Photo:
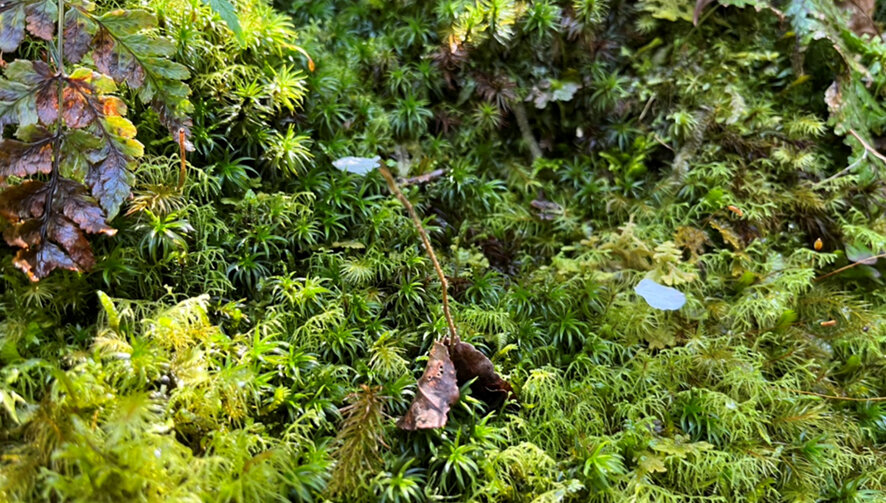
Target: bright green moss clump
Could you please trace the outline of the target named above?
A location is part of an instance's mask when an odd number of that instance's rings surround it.
[[[151,0],[166,32],[178,41],[177,60],[192,70],[195,147],[184,192],[177,191],[177,150],[147,110],[137,125],[148,154],[115,239],[97,243],[98,269],[90,274],[58,273],[34,285],[15,270],[4,248],[0,304],[0,499],[14,501],[473,501],[480,502],[629,501],[854,502],[886,499],[886,400],[886,339],[886,296],[881,277],[886,261],[869,258],[886,250],[883,143],[886,45],[854,34],[847,19],[853,13],[824,0],[713,2],[694,16],[695,1],[292,0],[270,7],[260,0],[237,2],[244,38],[239,42],[207,7],[177,0]],[[406,178],[445,169],[444,175],[405,189],[424,219],[449,280],[461,336],[485,352],[517,390],[520,406],[491,411],[464,391],[445,430],[406,434],[393,426],[412,399],[430,342],[446,334],[437,280],[408,216],[376,172],[362,177],[334,169],[333,159],[380,155]],[[688,297],[680,311],[656,311],[632,290],[643,277],[678,289]],[[818,277],[860,261],[843,273]],[[302,48],[317,66],[311,73]]]

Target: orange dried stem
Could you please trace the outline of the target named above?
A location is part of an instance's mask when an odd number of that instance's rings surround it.
[[[449,308],[448,297],[448,282],[439,263],[426,232],[412,205],[400,190],[391,173],[384,167],[380,165],[379,170],[385,179],[391,191],[400,201],[406,208],[412,220],[420,235],[425,248],[433,264],[435,270],[441,282],[442,290],[442,302],[444,314],[447,322],[450,334],[450,345],[457,343],[459,339],[453,319]]]
[[[181,190],[185,182],[186,176],[186,143],[185,132],[183,128],[180,128],[178,134],[179,136],[178,141],[180,149],[180,169],[179,178],[178,182],[177,189]]]

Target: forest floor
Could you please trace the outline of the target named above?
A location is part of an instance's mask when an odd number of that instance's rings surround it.
[[[159,26],[130,36],[170,42],[152,51],[180,65],[153,62],[171,90],[180,80],[189,87],[189,153],[183,136],[170,139],[166,113],[139,101],[146,90],[120,83],[135,143],[143,147],[105,236],[90,237],[94,268],[60,267],[36,283],[26,276],[13,219],[3,224],[10,246],[0,250],[0,501],[207,501],[738,502],[886,502],[886,273],[885,156],[886,47],[878,30],[886,17],[871,1],[848,6],[824,0],[619,1],[589,0],[366,0],[218,1],[120,0],[119,7],[147,9]],[[46,41],[37,37],[19,47],[16,58],[39,58]],[[378,167],[390,170],[402,195],[395,195]],[[1,196],[0,215],[17,215],[8,196]],[[441,345],[454,331],[471,347]],[[15,90],[15,64],[0,87]],[[98,51],[81,64],[107,65]]]

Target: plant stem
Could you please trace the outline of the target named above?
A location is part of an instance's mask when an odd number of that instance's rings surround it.
[[[816,187],[825,184],[850,172],[859,164],[866,159],[869,152],[868,150],[865,150],[862,156],[842,170],[835,174],[812,185]]]
[[[62,110],[64,109],[63,96],[65,78],[63,53],[65,4],[63,0],[57,0],[57,12],[56,59],[57,73],[56,77],[57,97],[57,107],[58,113],[56,121],[56,128],[53,143],[52,171],[50,175],[49,186],[45,197],[42,221],[40,230],[41,244],[45,242],[52,210],[53,199],[57,191],[60,165],[63,123]]]
[[[533,134],[529,125],[524,105],[518,98],[510,105],[516,119],[518,127],[524,141],[528,146],[531,156],[533,162],[542,157],[542,152]]]
[[[186,141],[184,128],[180,128],[178,132],[178,141],[180,149],[180,170],[178,184],[176,189],[181,190],[185,182],[186,178],[186,148],[185,141]]]
[[[57,34],[56,61],[58,68],[59,75],[64,75],[63,56],[63,50],[65,6],[64,0],[57,0]],[[61,96],[61,87],[59,87],[59,96]],[[61,110],[62,104],[59,100],[59,106]]]
[[[818,397],[827,399],[848,401],[869,402],[873,402],[886,401],[886,397],[856,398],[858,397],[846,397],[833,395],[829,395],[806,391],[793,389],[786,389],[788,391],[799,394]]]
[[[384,166],[380,166],[379,170],[385,179],[391,191],[400,201],[406,208],[412,220],[420,235],[425,248],[432,262],[436,272],[441,282],[442,290],[442,302],[444,314],[447,322],[450,334],[450,338],[449,343],[450,347],[458,342],[459,340],[455,325],[449,308],[448,297],[448,282],[439,263],[426,232],[412,205],[400,190],[392,175]]]
[[[861,144],[865,150],[885,163],[886,163],[886,157],[875,149],[869,144],[853,129],[849,129],[849,133],[857,139]]]
[[[886,258],[886,252],[881,254],[866,258],[835,270],[823,275],[816,277],[813,281],[819,281],[826,278],[842,272],[846,270],[850,269],[859,265],[872,265],[870,264],[865,264],[865,262],[882,258]]]

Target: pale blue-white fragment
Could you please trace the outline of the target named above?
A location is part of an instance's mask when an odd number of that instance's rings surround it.
[[[634,289],[636,293],[643,297],[648,304],[652,307],[661,310],[676,310],[681,308],[686,302],[686,296],[680,291],[670,287],[664,286],[650,279],[643,279]]]
[[[340,170],[356,174],[361,176],[365,175],[377,167],[381,158],[377,156],[371,158],[361,157],[349,157],[351,156],[341,158],[333,162],[333,166]]]

